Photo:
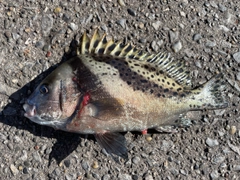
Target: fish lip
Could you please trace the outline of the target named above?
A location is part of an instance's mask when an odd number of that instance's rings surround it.
[[[25,111],[24,116],[28,118],[35,117],[36,115],[36,106],[34,105],[30,105],[27,103],[26,102],[23,106],[23,108]]]

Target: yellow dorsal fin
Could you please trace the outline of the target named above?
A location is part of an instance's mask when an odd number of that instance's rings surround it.
[[[146,52],[141,51],[137,49],[129,43],[125,45],[120,41],[115,42],[113,39],[107,40],[106,38],[106,34],[100,35],[97,28],[90,39],[86,33],[86,31],[81,38],[80,45],[77,51],[78,54],[102,54],[109,55],[117,57],[125,57],[125,58],[137,60],[152,64],[153,65],[158,68],[158,70],[163,72],[185,88],[190,90],[192,87],[192,82],[190,76],[190,72],[187,70],[183,61],[175,60],[171,58],[169,53],[163,53],[159,52],[158,54],[150,54]]]

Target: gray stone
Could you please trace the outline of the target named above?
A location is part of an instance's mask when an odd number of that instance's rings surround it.
[[[151,46],[152,49],[156,52],[157,52],[159,48],[156,42],[157,41],[152,41]]]
[[[233,166],[233,170],[236,171],[240,171],[240,164],[234,164]]]
[[[21,36],[17,33],[14,33],[13,31],[12,36],[14,40],[18,40],[20,37]]]
[[[102,3],[101,7],[104,12],[107,13],[107,10],[105,5],[103,4]]]
[[[160,148],[162,151],[166,152],[170,150],[170,149],[174,147],[174,143],[170,140],[166,141],[168,140],[163,140],[161,145]]]
[[[205,43],[206,47],[212,47],[216,46],[216,42],[214,41],[207,40],[206,45]]]
[[[161,21],[157,21],[153,23],[152,24],[153,28],[156,30],[158,30],[162,24],[162,22]]]
[[[41,41],[37,41],[35,45],[36,48],[43,48],[45,43],[43,40],[39,40]]]
[[[70,15],[64,13],[62,17],[63,20],[67,23],[68,23],[72,20],[71,19]]]
[[[235,59],[239,64],[240,62],[240,52],[237,52],[233,54],[234,61]]]
[[[218,146],[219,144],[217,140],[215,139],[207,138],[206,140],[206,144],[210,147]]]
[[[194,34],[193,37],[194,42],[195,41],[199,41],[201,38],[202,40],[202,38],[201,34]]]
[[[214,171],[210,173],[210,177],[212,180],[219,179],[219,174],[217,170]]]
[[[147,180],[154,180],[153,176],[149,174],[147,174],[144,179]]]
[[[57,167],[53,172],[54,175],[58,177],[60,176],[61,172],[59,168]]]
[[[38,162],[42,162],[42,161],[41,157],[37,151],[33,152],[32,156],[33,154],[33,159],[37,161]]]
[[[231,30],[229,28],[224,25],[219,25],[219,29],[224,31],[225,32],[229,32]]]
[[[137,156],[133,158],[132,161],[134,164],[139,164],[139,163],[141,159]]]
[[[225,157],[223,156],[218,156],[214,158],[213,157],[212,163],[214,164],[218,164],[222,163],[225,159]]]
[[[179,41],[175,43],[172,47],[172,48],[174,52],[178,52],[182,49],[182,45],[181,41]]]
[[[240,80],[240,73],[239,71],[236,75],[236,78],[239,82]]]
[[[218,7],[221,12],[225,12],[227,9],[224,5],[220,3],[218,6]]]
[[[41,25],[43,35],[46,36],[49,34],[51,29],[52,29],[53,25],[53,19],[51,15],[49,14],[44,14],[42,18]]]
[[[74,23],[70,23],[70,26],[69,26],[72,31],[74,31],[78,30],[78,25],[77,25]]]
[[[119,180],[132,180],[132,179],[131,175],[127,174],[119,174],[118,176]]]
[[[103,174],[102,180],[110,180],[110,175],[106,174],[104,176]]]
[[[19,171],[12,163],[10,166],[10,169],[13,175],[16,176],[19,172]]]
[[[89,15],[85,22],[87,25],[93,18],[93,14],[89,14]]]
[[[175,31],[169,31],[170,42],[173,43],[178,40],[179,32],[177,31],[173,32]]]
[[[88,171],[90,166],[89,167],[89,163],[86,161],[84,161],[80,164],[82,164],[82,168],[86,171]]]
[[[126,19],[119,19],[121,20],[117,20],[116,23],[118,24],[123,28],[127,27],[126,26]]]

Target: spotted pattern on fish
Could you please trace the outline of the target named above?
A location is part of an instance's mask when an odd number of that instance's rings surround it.
[[[138,63],[131,64],[131,60],[137,60],[141,63],[142,67],[138,67],[139,71],[143,75],[147,74],[144,70],[144,67],[148,73],[150,73],[150,77],[156,75],[161,74],[165,74],[166,77],[170,79],[170,78],[175,80],[174,84],[180,85],[185,89],[192,89],[192,83],[189,70],[187,70],[183,61],[175,61],[171,58],[169,53],[165,53],[151,54],[141,51],[137,49],[133,46],[129,44],[125,45],[120,41],[114,42],[114,39],[106,40],[106,33],[101,37],[96,29],[93,35],[90,39],[85,32],[81,39],[81,43],[78,50],[78,54],[84,54],[99,55],[103,54],[106,55],[110,55],[114,57],[122,57],[128,61],[129,65],[134,66],[138,66]],[[163,83],[168,81],[164,77]],[[153,74],[149,72],[152,68]],[[146,69],[148,67],[151,69]]]

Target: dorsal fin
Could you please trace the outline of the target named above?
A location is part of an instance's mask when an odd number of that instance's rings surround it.
[[[150,54],[137,49],[129,43],[125,45],[120,41],[115,42],[113,39],[107,40],[106,38],[106,34],[100,35],[97,28],[90,39],[86,33],[86,31],[81,38],[80,45],[77,51],[78,54],[102,54],[109,55],[117,57],[123,57],[127,58],[141,61],[149,63],[155,65],[158,69],[158,70],[163,72],[170,77],[174,79],[177,83],[181,85],[186,89],[192,89],[192,82],[190,76],[190,71],[187,70],[183,61],[178,60],[178,61],[172,59],[169,53],[164,53],[160,52],[157,54]]]

